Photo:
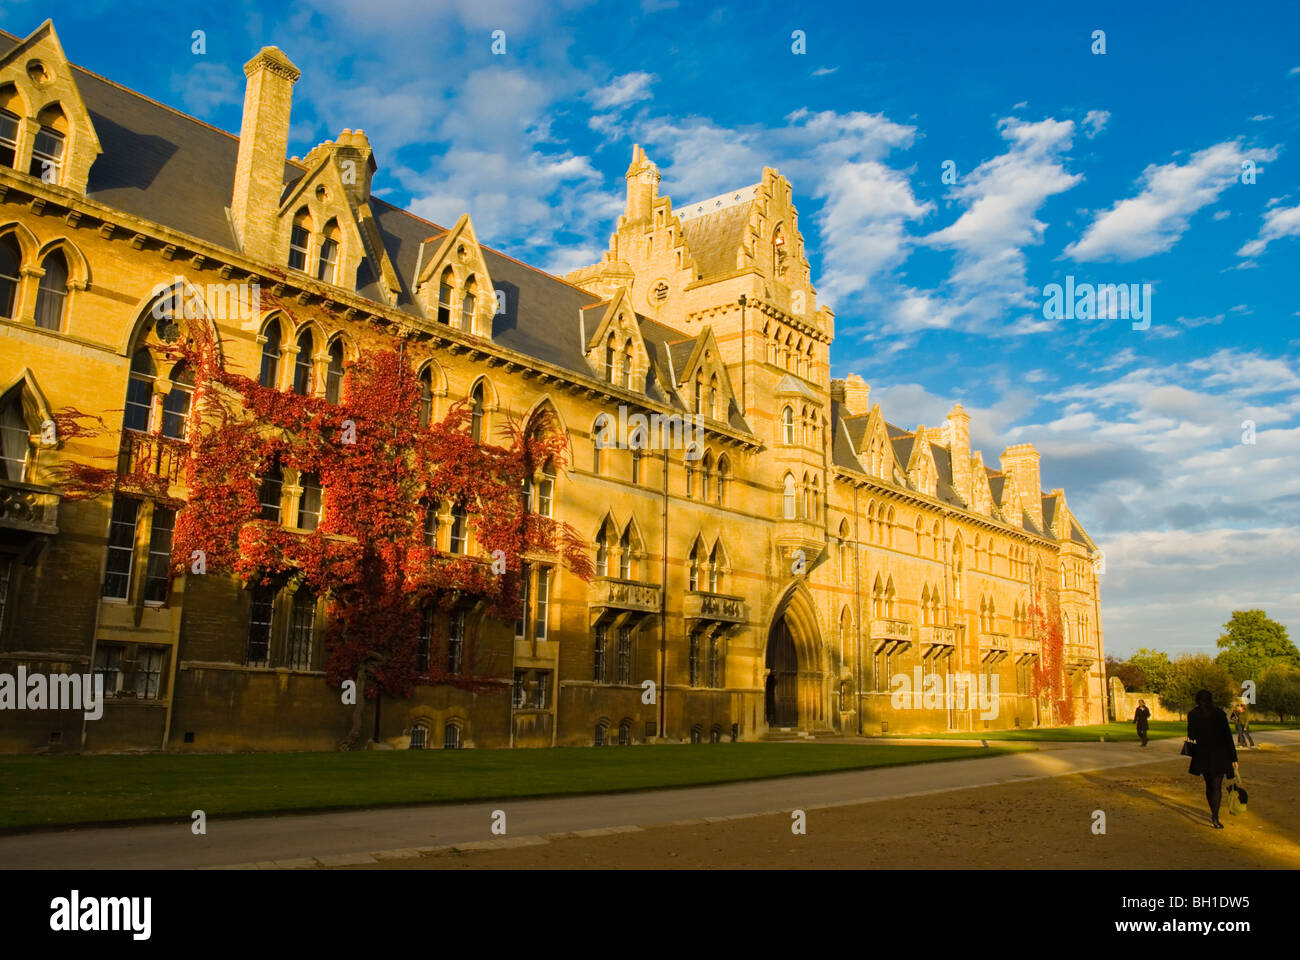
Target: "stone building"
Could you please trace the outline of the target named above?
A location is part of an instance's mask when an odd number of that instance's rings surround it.
[[[528,557],[527,608],[515,623],[451,613],[430,626],[432,656],[447,657],[470,635],[478,655],[460,668],[502,682],[497,694],[424,685],[407,700],[382,699],[368,714],[377,742],[397,747],[578,745],[985,729],[1055,722],[1031,678],[1044,641],[1033,609],[1050,593],[1064,633],[1060,667],[1076,722],[1103,720],[1104,682],[1096,548],[1057,489],[1043,493],[1033,445],[1009,446],[994,467],[969,447],[970,418],[958,404],[940,426],[892,424],[858,376],[830,379],[834,314],[817,300],[789,181],[767,168],[755,184],[679,208],[658,192],[659,170],[638,147],[627,172],[627,203],[600,263],[558,279],[483,245],[468,217],[439,227],[370,195],[376,161],[364,132],[350,129],[299,158],[286,158],[296,67],[271,46],[249,60],[241,134],[227,134],[69,63],[49,21],[24,40],[0,34],[0,403],[4,475],[0,480],[0,673],[99,673],[111,693],[98,720],[73,709],[0,711],[0,750],[330,750],[352,717],[322,673],[324,603],[298,592],[249,589],[227,576],[166,576],[175,513],[145,495],[69,501],[54,480],[61,464],[114,462],[158,475],[172,496],[185,499],[181,462],[189,434],[190,376],[158,359],[168,331],[151,310],[161,288],[180,292],[215,330],[225,363],[283,389],[335,399],[361,327],[407,333],[432,417],[469,400],[484,431],[548,404],[573,445],[571,460],[534,503],[590,537],[598,575],[588,584],[544,555]],[[273,506],[289,530],[311,530],[329,517],[329,491],[286,473]],[[993,702],[891,699],[899,677],[997,681]],[[670,433],[641,443],[599,443],[601,431],[637,415],[700,426],[698,448]],[[58,410],[100,415],[108,429],[98,437],[61,436],[52,428]],[[439,548],[475,553],[474,531],[439,517]]]

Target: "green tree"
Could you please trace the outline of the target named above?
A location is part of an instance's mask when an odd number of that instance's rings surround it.
[[[1147,676],[1140,668],[1128,661],[1123,661],[1108,656],[1106,662],[1106,674],[1108,678],[1118,678],[1122,683],[1126,691],[1131,692],[1141,691],[1145,692],[1149,690]]]
[[[1196,654],[1181,657],[1170,665],[1170,671],[1159,696],[1161,703],[1168,709],[1182,711],[1188,710],[1195,705],[1195,694],[1202,689],[1210,690],[1216,706],[1226,709],[1235,699],[1238,687],[1229,673],[1206,654]]]
[[[1130,666],[1141,672],[1146,679],[1147,691],[1157,694],[1163,692],[1168,681],[1172,668],[1168,653],[1147,648],[1139,648],[1129,658],[1127,662]]]
[[[1233,611],[1229,621],[1224,624],[1224,632],[1216,642],[1221,651],[1215,660],[1237,680],[1259,679],[1268,668],[1275,665],[1300,666],[1300,651],[1289,638],[1285,626],[1267,617],[1263,610]]]
[[[1262,676],[1257,685],[1255,707],[1261,711],[1278,714],[1279,722],[1285,722],[1287,717],[1300,717],[1300,669],[1286,665],[1276,665],[1269,668]]]

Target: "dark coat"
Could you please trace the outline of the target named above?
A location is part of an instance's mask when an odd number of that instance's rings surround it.
[[[1148,730],[1148,723],[1150,715],[1150,710],[1144,706],[1141,706],[1136,709],[1135,714],[1136,728],[1139,733]]]
[[[1195,751],[1189,767],[1189,774],[1220,776],[1227,774],[1238,759],[1233,736],[1225,712],[1217,707],[1204,708],[1198,705],[1188,713],[1187,738],[1196,742]]]

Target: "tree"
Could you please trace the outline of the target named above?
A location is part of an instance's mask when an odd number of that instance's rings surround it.
[[[1300,651],[1289,638],[1285,626],[1267,617],[1263,610],[1233,611],[1229,621],[1224,626],[1225,631],[1216,642],[1221,651],[1216,658],[1217,662],[1237,680],[1258,679],[1273,665],[1300,666]]]
[[[1149,691],[1149,682],[1146,675],[1140,667],[1128,661],[1124,661],[1108,656],[1106,660],[1106,673],[1107,677],[1120,679],[1126,691]]]
[[[1142,673],[1146,681],[1146,689],[1155,694],[1160,694],[1167,684],[1172,668],[1168,653],[1147,648],[1139,648],[1128,659],[1128,664]]]
[[[1271,667],[1264,673],[1259,681],[1256,692],[1256,706],[1259,710],[1277,714],[1280,722],[1285,722],[1287,717],[1300,717],[1300,669],[1286,665],[1276,665]]]
[[[1163,689],[1159,694],[1160,701],[1167,709],[1185,711],[1194,706],[1196,693],[1203,688],[1210,692],[1216,706],[1225,707],[1235,699],[1238,688],[1229,673],[1206,654],[1196,654],[1181,657],[1172,663]]]

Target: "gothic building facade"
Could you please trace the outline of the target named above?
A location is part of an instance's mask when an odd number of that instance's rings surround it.
[[[487,432],[547,405],[571,444],[567,465],[536,488],[531,504],[589,536],[596,577],[584,581],[546,555],[528,556],[519,617],[510,622],[456,610],[428,622],[429,655],[500,684],[494,693],[423,684],[407,699],[382,698],[366,716],[375,743],[393,747],[548,746],[976,730],[1103,720],[1103,654],[1097,571],[1100,553],[1057,490],[1041,491],[1038,454],[1028,442],[1007,448],[994,465],[970,448],[970,418],[958,404],[939,426],[893,424],[860,377],[830,378],[834,314],[817,300],[789,181],[770,168],[754,184],[681,208],[659,193],[659,170],[638,147],[627,172],[627,204],[600,262],[558,279],[483,245],[467,215],[450,227],[435,225],[370,195],[376,161],[364,132],[350,129],[299,158],[286,156],[296,66],[270,46],[249,61],[241,133],[232,136],[69,63],[49,21],[24,40],[0,34],[0,673],[101,675],[109,696],[98,719],[77,710],[0,711],[0,750],[331,750],[351,725],[352,711],[323,677],[325,603],[304,591],[251,588],[228,576],[168,576],[176,502],[186,500],[180,451],[191,439],[192,373],[162,359],[168,331],[152,309],[163,286],[198,306],[231,368],[252,372],[267,386],[336,402],[362,328],[403,338],[431,418],[466,401]],[[168,498],[125,493],[72,501],[56,481],[68,464],[114,462],[153,474]],[[273,513],[288,531],[306,533],[328,523],[331,493],[310,476],[286,472],[273,486]],[[429,532],[441,551],[478,555],[473,519],[443,514]],[[699,428],[640,439],[601,433],[635,415]],[[59,434],[59,410],[96,414],[108,428],[95,437]],[[971,697],[899,698],[900,684],[960,692],[966,680]],[[1044,662],[1058,673],[1066,710],[1041,689]]]

